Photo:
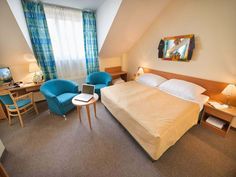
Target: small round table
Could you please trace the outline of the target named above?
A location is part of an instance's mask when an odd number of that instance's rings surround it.
[[[72,99],[72,103],[77,107],[77,111],[79,115],[80,123],[81,121],[81,110],[82,106],[86,106],[88,120],[90,128],[91,130],[92,128],[91,123],[90,110],[89,105],[93,104],[94,108],[94,113],[96,118],[97,118],[96,111],[96,103],[99,97],[95,92],[94,95],[92,99],[87,102],[86,102],[75,100],[77,96],[76,96]]]

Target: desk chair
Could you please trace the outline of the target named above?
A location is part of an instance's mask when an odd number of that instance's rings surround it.
[[[0,90],[0,99],[5,106],[7,111],[9,123],[10,126],[11,124],[11,117],[14,116],[18,116],[20,123],[21,127],[23,128],[24,126],[22,118],[22,115],[31,110],[33,108],[38,115],[38,111],[33,99],[33,95],[31,91],[30,93],[17,97],[13,97],[12,93],[10,91],[6,90],[2,90],[1,92]]]

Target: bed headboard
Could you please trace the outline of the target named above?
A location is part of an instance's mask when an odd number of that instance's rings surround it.
[[[222,95],[221,93],[224,88],[229,84],[227,83],[202,79],[194,77],[177,74],[173,73],[156,70],[147,68],[143,68],[145,73],[151,73],[159,75],[168,79],[174,79],[172,78],[188,81],[199,85],[203,87],[207,90],[204,94],[209,96],[211,99],[225,103],[227,99],[226,100],[226,96]],[[231,105],[232,105],[236,106],[236,97],[232,97],[229,101]]]

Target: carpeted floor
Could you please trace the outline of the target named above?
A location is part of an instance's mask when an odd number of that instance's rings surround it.
[[[40,115],[36,117],[33,113],[28,117],[25,118],[25,128],[21,129],[18,120],[14,120],[15,124],[9,127],[6,121],[0,121],[0,137],[8,150],[3,159],[3,164],[11,177],[112,177],[236,177],[236,130],[231,130],[225,139],[198,125],[194,127],[190,130],[172,147],[157,161],[152,162],[148,156],[128,133],[112,116],[99,101],[97,108],[98,119],[92,118],[93,131],[90,131],[87,120],[85,109],[83,107],[82,116],[82,122],[80,124],[75,110],[68,114],[66,121],[60,117],[54,116],[50,116],[44,101],[38,105],[40,111]]]

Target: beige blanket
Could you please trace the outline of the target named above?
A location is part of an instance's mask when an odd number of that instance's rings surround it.
[[[181,99],[163,92],[156,88],[145,86],[134,81],[124,83],[104,88],[101,91],[101,98],[102,102],[119,122],[123,125],[152,158],[156,160],[171,146],[190,128],[197,123],[199,111],[199,107],[198,104]]]

